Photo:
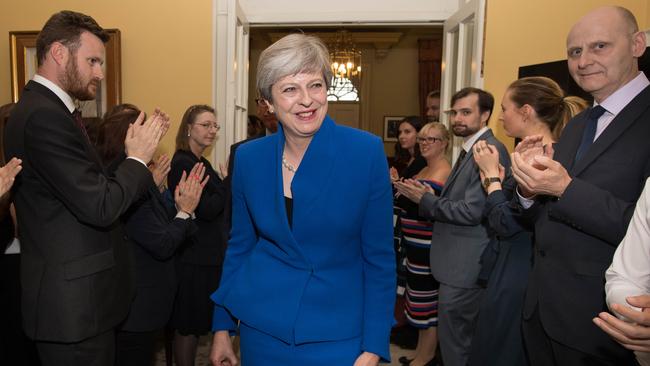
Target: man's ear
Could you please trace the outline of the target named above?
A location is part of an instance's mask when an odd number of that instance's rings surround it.
[[[638,58],[642,56],[646,49],[646,36],[645,32],[641,31],[639,31],[632,35],[632,43],[633,51],[632,49],[633,55],[634,57]]]
[[[487,124],[491,115],[490,111],[485,111],[481,113],[481,121],[483,125],[487,126]]]
[[[63,67],[67,62],[70,56],[69,48],[59,42],[53,42],[48,52],[49,56],[53,59],[54,62]]]

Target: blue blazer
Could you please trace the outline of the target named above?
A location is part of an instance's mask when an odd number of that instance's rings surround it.
[[[389,334],[392,323],[395,287],[395,261],[392,238],[392,193],[387,164],[381,141],[371,134],[336,124],[327,116],[320,129],[314,136],[292,181],[293,209],[292,228],[288,222],[283,191],[281,161],[285,139],[282,129],[276,134],[251,141],[238,147],[232,181],[232,228],[219,289],[211,297],[216,304],[213,330],[235,329],[234,317],[250,326],[289,343],[299,344],[362,337],[362,349],[389,360]]]

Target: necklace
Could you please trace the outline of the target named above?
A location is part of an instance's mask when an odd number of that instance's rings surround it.
[[[295,173],[296,169],[294,166],[288,163],[284,154],[283,153],[282,160],[282,164],[286,169],[292,173]]]

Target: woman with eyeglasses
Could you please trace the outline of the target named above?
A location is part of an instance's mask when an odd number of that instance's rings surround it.
[[[203,154],[216,140],[220,128],[213,108],[206,105],[193,105],[187,109],[182,118],[176,137],[176,151],[172,159],[168,180],[169,189],[173,193],[184,171],[189,172],[196,163],[202,163],[205,168],[205,175],[209,178],[204,188],[198,205],[195,210],[193,219],[198,229],[180,248],[179,261],[177,269],[179,285],[170,325],[175,330],[174,339],[174,355],[177,366],[193,366],[199,337],[211,331],[213,305],[209,297],[218,287],[228,233],[224,226],[224,208],[226,204],[226,189],[224,184]]]
[[[412,326],[418,329],[418,341],[413,358],[401,357],[400,362],[405,365],[418,366],[435,364],[435,356],[437,341],[437,322],[438,284],[432,276],[429,263],[429,252],[432,236],[432,223],[420,217],[418,213],[418,204],[399,194],[396,203],[403,211],[400,217],[400,223],[402,234],[402,244],[406,250],[406,264],[407,272],[405,296],[406,300],[405,312],[407,320]],[[426,161],[426,166],[412,178],[429,185],[439,194],[451,171],[451,167],[445,156],[449,143],[449,132],[443,124],[436,122],[432,122],[423,126],[417,136],[417,141],[422,158]],[[399,192],[399,180],[394,183]]]

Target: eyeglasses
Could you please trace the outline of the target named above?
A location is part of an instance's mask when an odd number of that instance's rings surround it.
[[[215,131],[219,131],[221,127],[220,126],[219,124],[213,123],[215,124],[209,123],[196,123],[196,125],[200,126],[203,128],[208,129],[213,128],[217,130]]]
[[[425,142],[429,144],[432,144],[436,142],[437,141],[443,141],[443,139],[435,137],[417,137],[417,139],[416,139],[419,144],[424,144]]]

